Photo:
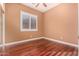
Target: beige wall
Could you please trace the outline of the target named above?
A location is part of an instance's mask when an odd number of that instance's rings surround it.
[[[2,18],[1,13],[1,4],[0,7],[0,45],[1,43],[1,16]]]
[[[2,19],[3,21],[2,16],[3,12],[1,4],[0,5],[0,44],[2,44]]]
[[[43,23],[42,17],[42,13],[28,7],[21,4],[9,4],[11,3],[7,4],[9,3],[5,4],[5,8],[6,12],[5,11],[6,17],[5,21],[6,19],[6,26],[5,24],[6,30],[6,40],[5,38],[6,43],[9,42],[13,42],[22,40],[35,37],[39,37],[42,36],[43,32],[43,25],[42,21]],[[38,16],[38,31],[32,32],[26,32],[28,31],[22,32],[20,30],[20,12],[21,10],[25,11]]]
[[[5,8],[6,12],[5,15],[6,13],[6,42],[11,42],[18,41],[34,37],[47,36],[45,37],[52,38],[58,40],[64,41],[70,43],[77,44],[77,40],[78,42],[77,37],[77,12],[78,14],[77,9],[77,4],[61,4],[50,10],[43,14],[42,13],[28,7],[21,4],[5,4]],[[26,32],[28,31],[22,32],[20,30],[20,12],[21,10],[34,14],[38,16],[38,23],[39,21],[38,26],[38,31],[36,32]]]
[[[45,33],[44,31],[44,36],[58,40],[63,41],[70,43],[77,44],[78,41],[77,36],[77,22],[78,18],[77,20],[78,17],[77,12],[78,14],[77,9],[77,4],[73,4],[69,3],[71,4],[61,4],[54,8],[53,8],[44,14],[44,24],[45,28],[44,26]]]

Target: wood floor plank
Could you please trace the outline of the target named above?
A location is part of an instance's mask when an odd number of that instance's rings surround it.
[[[66,45],[55,42],[50,41],[45,39],[38,39],[40,40],[36,40],[32,41],[19,44],[16,45],[6,46],[6,49],[5,50],[7,54],[7,56],[77,56],[78,54],[78,48],[73,47]]]

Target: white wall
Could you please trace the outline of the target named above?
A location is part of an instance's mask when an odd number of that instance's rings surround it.
[[[4,4],[2,3],[0,3],[0,44],[4,43],[3,42],[3,18],[4,12],[3,14],[4,10]]]

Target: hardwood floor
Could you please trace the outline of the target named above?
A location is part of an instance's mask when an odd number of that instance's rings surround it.
[[[77,56],[78,54],[78,49],[77,48],[66,45],[61,44],[56,42],[49,41],[44,39],[39,39],[41,40],[37,40],[24,43],[16,45],[6,47],[6,50],[5,48],[7,55],[5,56]]]

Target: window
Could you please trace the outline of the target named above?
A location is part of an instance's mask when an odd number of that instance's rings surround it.
[[[21,31],[37,31],[37,16],[35,15],[33,15],[29,13],[21,11],[21,22],[20,20],[21,28],[20,26]]]

